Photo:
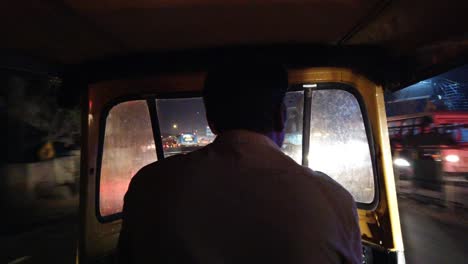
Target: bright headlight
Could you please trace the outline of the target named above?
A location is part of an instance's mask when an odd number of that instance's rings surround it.
[[[402,167],[409,167],[410,165],[410,163],[406,160],[402,158],[398,158],[394,160],[394,164],[397,166]]]
[[[460,160],[458,155],[447,155],[445,158],[446,161],[454,163],[459,161]]]

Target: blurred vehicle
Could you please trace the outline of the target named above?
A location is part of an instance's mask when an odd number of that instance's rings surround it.
[[[177,143],[182,147],[189,147],[198,146],[198,138],[196,134],[190,133],[181,133],[177,138]]]
[[[204,146],[210,144],[213,140],[212,138],[206,137],[199,137],[198,141],[199,145]]]
[[[406,179],[414,176],[414,161],[420,159],[432,160],[437,163],[438,174],[442,177],[450,177],[468,178],[468,112],[458,112],[436,111],[426,113],[398,116],[388,118],[389,134],[395,166],[401,179]]]
[[[162,139],[163,148],[165,149],[169,149],[178,147],[177,138],[172,136],[167,137]]]

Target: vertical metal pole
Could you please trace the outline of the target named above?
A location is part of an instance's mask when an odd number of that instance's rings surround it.
[[[303,151],[302,162],[303,166],[308,166],[309,162],[308,158],[310,149],[310,131],[311,117],[312,95],[312,89],[307,87],[304,91],[304,100],[303,121]]]
[[[162,140],[157,112],[156,102],[156,98],[151,98],[146,100],[147,102],[148,107],[150,115],[153,134],[156,152],[156,153],[158,160],[160,160],[164,159],[164,151],[163,147]]]

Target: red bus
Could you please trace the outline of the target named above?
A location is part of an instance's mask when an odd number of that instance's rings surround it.
[[[440,172],[442,176],[468,177],[468,112],[459,112],[437,111],[431,112],[392,117],[388,118],[389,135],[394,159],[394,166],[402,168],[410,168],[415,159],[431,159],[436,162],[440,163]],[[408,174],[408,170],[401,170]],[[403,177],[412,175],[400,175]]]

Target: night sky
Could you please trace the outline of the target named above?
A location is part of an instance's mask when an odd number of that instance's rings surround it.
[[[188,98],[186,99],[158,99],[157,102],[159,123],[161,127],[161,131],[163,135],[171,134],[171,135],[183,133],[189,133],[198,131],[198,134],[205,135],[207,126],[206,115],[204,108],[203,101],[201,98]],[[172,127],[176,123],[177,128]]]

